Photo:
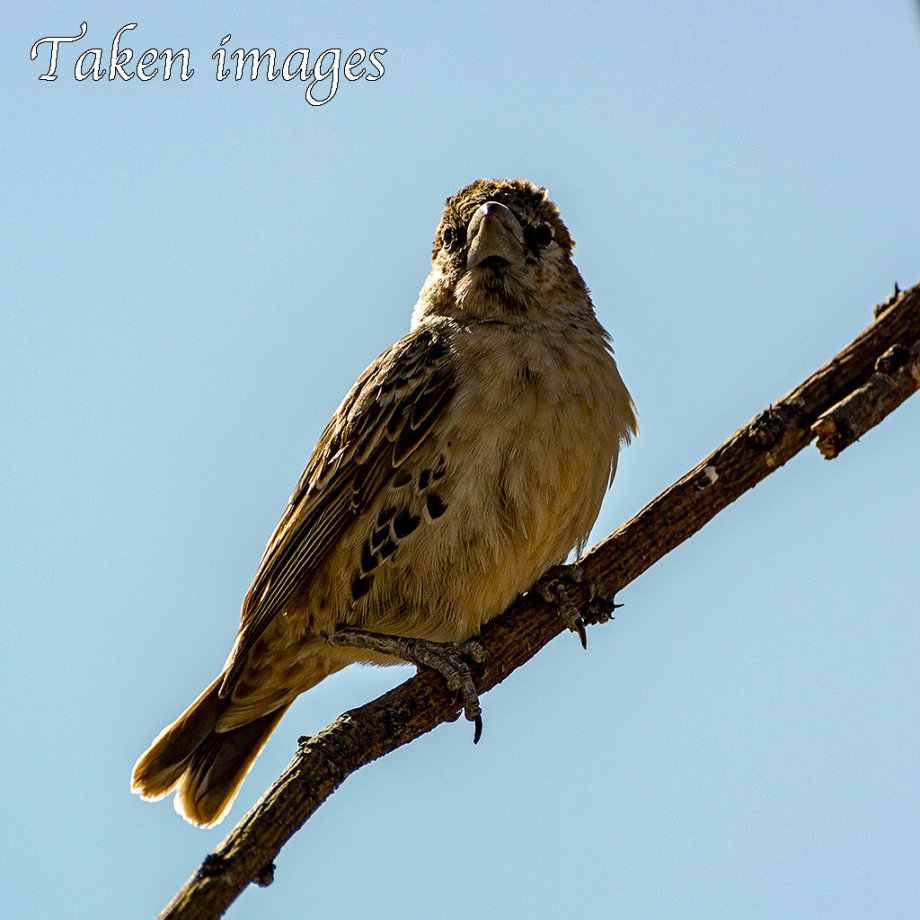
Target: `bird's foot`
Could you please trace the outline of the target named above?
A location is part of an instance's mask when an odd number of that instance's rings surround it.
[[[606,622],[611,619],[613,611],[621,605],[615,604],[612,599],[597,594],[595,583],[578,562],[568,565],[559,565],[551,567],[532,589],[541,595],[548,603],[560,603],[563,621],[568,629],[578,634],[583,648],[587,649],[586,623],[593,624]],[[566,580],[577,585],[585,584],[588,589],[589,596],[587,604],[582,610],[573,602],[564,584]]]
[[[464,658],[469,658],[478,663],[484,663],[489,655],[484,646],[474,639],[452,643],[443,643],[420,639],[385,635],[346,627],[342,627],[324,638],[327,644],[338,647],[346,647],[378,652],[392,656],[420,667],[428,667],[438,672],[445,679],[448,689],[459,694],[466,719],[474,723],[474,743],[478,743],[482,732],[482,715],[477,691],[469,667]]]

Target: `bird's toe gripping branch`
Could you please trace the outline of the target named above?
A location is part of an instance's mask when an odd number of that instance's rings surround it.
[[[615,604],[612,599],[598,594],[594,582],[578,562],[568,565],[552,566],[538,582],[533,590],[540,594],[548,603],[560,603],[563,621],[568,629],[578,634],[583,648],[587,648],[586,624],[604,623],[611,619],[614,610],[621,605]],[[565,586],[565,581],[577,584],[586,584],[589,592],[588,602],[582,610],[573,602]]]
[[[379,634],[351,628],[343,627],[324,638],[328,645],[340,647],[347,647],[383,653],[413,664],[435,670],[445,679],[448,689],[459,694],[466,719],[474,723],[474,744],[479,742],[482,731],[482,717],[478,694],[469,666],[464,659],[469,658],[478,663],[484,663],[489,655],[484,646],[474,639],[453,643],[442,643],[419,639]]]

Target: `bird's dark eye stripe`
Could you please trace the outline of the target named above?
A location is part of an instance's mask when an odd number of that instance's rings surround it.
[[[449,224],[442,229],[441,236],[444,247],[449,251],[455,251],[463,245],[465,237],[465,233],[463,228],[454,226]]]
[[[527,235],[532,245],[538,248],[542,248],[547,246],[554,240],[554,234],[552,226],[545,222],[540,222],[528,228]]]

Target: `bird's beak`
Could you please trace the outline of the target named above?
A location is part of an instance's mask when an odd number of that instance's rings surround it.
[[[491,257],[497,257],[518,268],[522,268],[524,264],[523,232],[519,222],[512,211],[506,205],[490,200],[479,207],[470,220],[467,230],[468,251],[466,262],[467,269],[471,269]]]

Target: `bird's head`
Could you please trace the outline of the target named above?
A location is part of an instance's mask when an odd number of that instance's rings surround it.
[[[584,302],[587,290],[570,256],[575,243],[544,188],[517,180],[478,180],[448,199],[434,241],[431,272],[422,290],[414,318],[416,323],[428,315],[448,316],[460,320],[506,320],[535,318],[534,311],[563,307],[567,301]]]

